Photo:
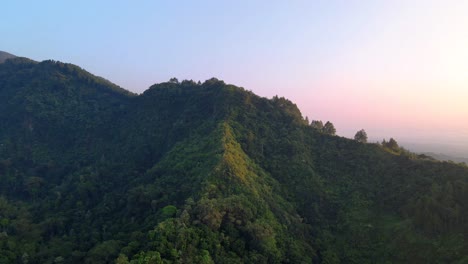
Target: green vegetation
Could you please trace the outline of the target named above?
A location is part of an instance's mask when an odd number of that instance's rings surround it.
[[[336,130],[333,124],[329,121],[328,120],[325,124],[325,126],[322,121],[318,120],[313,120],[311,123],[311,127],[320,132],[330,135],[334,135],[336,134]]]
[[[359,142],[363,143],[367,143],[368,137],[366,131],[363,129],[362,129],[358,131],[355,135],[354,139]]]
[[[336,136],[333,124],[305,120],[293,102],[281,97],[267,99],[214,78],[201,83],[173,78],[168,82],[155,85],[140,95],[134,95],[73,65],[50,61],[39,63],[17,57],[0,64],[0,234],[0,263],[355,263],[466,263],[468,259],[468,169],[465,165],[436,161],[426,156],[413,154],[400,147],[394,139],[377,144],[365,144],[365,130],[354,140]]]

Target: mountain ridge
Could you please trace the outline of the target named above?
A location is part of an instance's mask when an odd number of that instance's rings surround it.
[[[2,63],[6,61],[8,59],[16,58],[16,56],[7,52],[1,51],[0,49],[0,63]]]
[[[0,179],[4,184],[0,188],[0,229],[8,238],[0,242],[0,263],[21,262],[24,255],[31,264],[61,261],[69,263],[244,263],[355,263],[398,262],[427,263],[465,261],[468,250],[467,214],[468,170],[466,166],[431,160],[395,146],[368,144],[324,133],[312,127],[304,118],[295,104],[282,97],[264,98],[214,78],[201,83],[174,80],[154,85],[140,95],[134,95],[73,65],[52,61],[34,62],[17,57],[0,65]]]

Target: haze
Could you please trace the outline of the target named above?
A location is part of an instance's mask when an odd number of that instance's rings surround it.
[[[252,91],[262,96],[283,96],[297,103],[303,114],[311,119],[332,120],[341,136],[352,137],[357,130],[364,128],[372,139],[395,137],[399,141],[424,146],[420,150],[449,152],[468,156],[468,44],[468,1],[424,1],[420,0],[364,1],[348,1],[79,1],[8,1],[2,4],[2,14],[0,18],[0,50],[37,60],[53,59],[76,64],[97,75],[102,76],[133,92],[142,92],[152,84],[165,81],[172,77],[182,79],[205,80],[213,76]]]

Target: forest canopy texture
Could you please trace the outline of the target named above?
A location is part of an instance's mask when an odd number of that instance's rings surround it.
[[[468,263],[468,170],[467,165],[436,161],[428,156],[413,154],[400,147],[394,139],[381,143],[367,143],[367,134],[362,133],[354,140],[337,137],[332,123],[308,122],[293,103],[283,97],[263,98],[243,89],[213,78],[202,83],[172,79],[168,82],[154,85],[138,96],[74,65],[51,61],[36,62],[23,58],[11,58],[0,64],[0,263]]]

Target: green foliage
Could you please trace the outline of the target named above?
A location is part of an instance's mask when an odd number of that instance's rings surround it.
[[[336,134],[336,130],[334,126],[331,122],[327,121],[324,126],[322,132],[323,130],[323,133],[330,135],[334,135]]]
[[[161,209],[161,214],[163,218],[169,218],[175,216],[176,212],[177,212],[177,208],[176,207],[172,205],[168,205]]]
[[[382,142],[382,146],[391,150],[397,151],[398,149],[399,151],[399,146],[395,139],[391,138],[390,139],[387,143],[384,139]]]
[[[331,135],[335,135],[336,134],[336,130],[333,124],[329,121],[328,120],[325,124],[325,126],[322,121],[318,120],[313,120],[310,125],[312,128],[316,130],[325,134]]]
[[[366,131],[363,129],[360,130],[355,134],[354,139],[358,142],[363,143],[367,143],[368,138],[367,135]]]
[[[381,144],[359,144],[367,139],[362,132],[354,141],[336,136],[333,124],[305,120],[295,104],[282,97],[264,98],[214,78],[202,83],[173,80],[153,86],[141,95],[136,96],[73,65],[50,61],[38,63],[17,57],[0,64],[0,220],[0,263],[334,263],[464,263],[467,255],[468,170],[466,166],[432,160],[406,151],[393,139]]]
[[[322,121],[318,120],[312,120],[311,124],[310,124],[312,128],[313,128],[319,131],[322,131],[324,126]]]

